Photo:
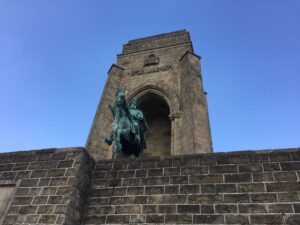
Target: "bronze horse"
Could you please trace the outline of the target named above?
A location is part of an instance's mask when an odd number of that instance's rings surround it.
[[[124,92],[119,89],[116,93],[116,100],[114,106],[108,105],[111,111],[114,119],[112,129],[112,133],[108,139],[105,139],[105,142],[110,145],[113,143],[113,159],[124,157],[128,157],[132,155],[132,154],[138,157],[142,154],[144,149],[146,148],[146,144],[144,134],[148,128],[148,126],[144,118],[143,114],[136,106],[136,102],[137,101],[133,100],[128,107]]]

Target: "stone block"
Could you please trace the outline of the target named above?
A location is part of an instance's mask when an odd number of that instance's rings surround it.
[[[28,195],[30,188],[17,188],[16,193],[15,191],[15,196],[24,196]]]
[[[151,214],[156,213],[157,209],[157,205],[143,205],[142,213],[145,214]]]
[[[37,158],[37,161],[46,161],[50,160],[50,156],[52,156],[48,153],[43,153],[45,154],[41,153],[43,154],[39,154]]]
[[[198,185],[180,185],[180,194],[196,194],[200,193],[200,186]]]
[[[276,151],[272,152],[269,155],[270,161],[273,162],[278,162],[291,161],[291,157],[289,152],[274,152]]]
[[[267,213],[267,208],[265,204],[238,204],[239,212],[242,213],[254,213],[252,214],[261,213]]]
[[[15,215],[7,215],[4,220],[3,223],[3,225],[7,225],[5,224],[10,225],[16,224],[17,220],[17,217],[19,216]]]
[[[170,176],[170,184],[187,184],[188,182],[188,176]]]
[[[65,160],[67,155],[67,153],[53,153],[51,156],[51,160]]]
[[[176,224],[174,223],[185,224],[191,224],[193,220],[192,215],[184,214],[167,214],[165,217],[165,223]]]
[[[55,206],[53,205],[40,205],[38,209],[37,214],[52,214],[54,210]]]
[[[299,201],[299,197],[297,193],[298,192],[290,192],[288,193],[278,193],[278,201],[281,202],[295,202]]]
[[[283,219],[282,215],[274,215],[266,214],[264,215],[250,215],[250,219],[252,224],[281,224],[283,223]]]
[[[62,196],[50,196],[48,199],[47,204],[62,204]]]
[[[226,224],[250,224],[248,215],[241,215],[237,214],[234,214],[230,215],[225,215],[226,220]]]
[[[72,193],[73,189],[71,186],[68,186],[64,187],[58,187],[56,194],[57,195],[68,195]]]
[[[134,223],[135,224],[139,223],[137,224],[145,223],[146,219],[146,217],[147,216],[143,215],[137,214],[139,215],[131,215],[130,218],[130,224]]]
[[[35,187],[37,184],[39,180],[37,179],[23,179],[20,184],[20,187]]]
[[[146,223],[156,223],[154,224],[164,223],[164,215],[162,214],[155,214],[153,215],[150,214],[146,215]]]
[[[225,155],[217,157],[217,164],[241,164],[248,163],[249,161],[248,155],[246,154],[232,154],[230,155]]]
[[[16,176],[15,178],[15,182],[16,181],[20,179],[29,178],[31,174],[31,171],[19,171]]]
[[[66,171],[66,169],[50,169],[48,172],[47,177],[59,177],[64,176],[64,175]]]
[[[238,172],[237,167],[237,165],[212,165],[210,166],[209,167],[209,173],[212,174],[229,173],[236,173]]]
[[[224,216],[222,215],[193,215],[193,222],[197,224],[223,224],[225,223],[224,218]]]
[[[148,195],[163,194],[164,192],[164,186],[148,186],[146,187],[145,188],[145,194]]]
[[[37,206],[27,205],[25,206],[21,206],[19,210],[19,214],[35,214],[36,210],[37,210]]]
[[[143,169],[139,170],[136,170],[135,173],[135,177],[147,177],[147,172],[149,171],[145,170],[141,170]]]
[[[118,187],[122,185],[122,179],[110,179],[108,182],[108,187]],[[129,186],[128,182],[124,182],[126,181],[130,181],[135,179],[127,179],[123,181],[123,186]],[[104,181],[107,182],[107,180]]]
[[[200,185],[201,192],[202,194],[211,193],[216,193],[216,185],[214,184],[204,184]]]
[[[169,177],[151,177],[149,178],[141,178],[140,186],[141,185],[165,185],[169,184]]]
[[[129,162],[128,165],[128,169],[140,169],[141,167],[141,162]]]
[[[295,213],[300,213],[300,203],[294,203],[293,206]]]
[[[58,162],[56,161],[49,161],[47,162],[31,162],[28,167],[29,170],[47,169],[53,169],[57,167]]]
[[[180,213],[188,213],[199,214],[200,212],[200,205],[178,205],[177,208],[178,206],[177,212]]]
[[[110,214],[114,214],[115,212],[115,208],[112,206],[100,206],[97,210],[97,212],[93,212],[90,214],[97,214],[95,213],[100,214],[104,214],[102,215]]]
[[[152,195],[148,197],[148,204],[182,204],[187,202],[187,196],[181,195]]]
[[[176,205],[158,205],[157,213],[166,213],[164,214],[169,213],[176,213]]]
[[[118,172],[118,176],[116,177],[121,178],[129,178],[134,177],[135,173],[135,170],[122,170]]]
[[[227,203],[246,203],[250,202],[250,196],[247,194],[225,194],[224,197],[224,202]]]
[[[115,205],[132,204],[143,204],[147,203],[147,197],[145,196],[129,196],[127,197],[111,197],[109,201],[109,204],[111,205]]]
[[[276,202],[278,201],[277,196],[276,194],[272,193],[263,193],[259,194],[252,194],[250,195],[251,199],[252,202],[255,203],[269,203]]]
[[[156,166],[158,168],[163,168],[172,167],[172,160],[170,159],[163,159],[165,160],[157,161]]]
[[[33,197],[15,197],[13,200],[12,205],[30,205],[33,199]]]
[[[214,205],[207,205],[203,204],[205,205],[201,205],[201,214],[213,214],[214,212]]]
[[[165,194],[178,194],[179,192],[179,186],[177,185],[172,185],[170,186],[165,186]]]
[[[269,162],[269,155],[266,153],[253,152],[253,153],[248,155],[249,159],[249,162],[252,163],[265,162]]]
[[[270,204],[269,203],[268,208],[269,213],[293,213],[293,208],[291,204]]]
[[[38,204],[36,205],[42,204],[46,204],[47,200],[48,200],[48,196],[35,196],[32,202],[32,204]]]
[[[141,206],[137,205],[132,205],[134,206],[130,205],[126,205],[124,206],[116,206],[115,209],[115,214],[137,214],[141,213]]]
[[[61,177],[59,178],[51,178],[51,180],[49,185],[52,186],[62,186],[67,185],[68,179],[67,177]]]
[[[144,193],[144,189],[146,188],[142,187],[128,187],[127,190],[127,195],[143,195]]]
[[[293,171],[300,170],[300,162],[289,162],[287,163],[280,163],[282,170],[283,171]]]
[[[14,165],[13,170],[16,171],[23,170],[27,170],[29,163],[17,163],[15,164]],[[1,164],[0,166],[0,172],[1,170]],[[6,164],[9,165],[13,165],[11,164]]]
[[[242,184],[238,184],[238,188],[239,192],[266,192],[265,187],[263,183],[244,183]]]
[[[148,171],[148,175],[149,177],[156,176],[163,176],[163,169],[159,169],[155,168],[157,169],[149,169]]]
[[[42,224],[54,224],[56,220],[56,217],[58,216],[54,215],[41,215],[39,219],[39,223]]]
[[[59,161],[57,168],[65,168],[72,167],[74,162],[74,160],[66,160],[64,161]]]
[[[285,215],[285,220],[286,224],[293,225],[299,225],[300,223],[300,215],[298,214],[288,214],[290,215]]]
[[[28,191],[28,196],[34,196],[39,195],[39,194],[41,190],[41,188],[30,188],[29,193]]]
[[[297,181],[297,177],[296,172],[275,172],[273,173],[275,180],[276,181]]]
[[[263,168],[265,172],[281,171],[280,164],[278,163],[263,163]]]
[[[50,182],[51,178],[41,178],[41,180],[40,178],[37,186],[48,186]]]
[[[88,224],[105,224],[106,216],[100,215],[88,215],[85,220],[85,223]]]
[[[195,184],[212,183],[221,183],[225,182],[223,180],[223,176],[221,175],[201,175],[197,176],[190,176],[190,184]]]
[[[252,182],[252,179],[251,174],[245,173],[247,174],[231,174],[233,175],[226,174],[224,175],[225,183],[233,183],[248,182]]]
[[[144,161],[141,163],[141,167],[142,169],[146,169],[155,168],[156,166],[156,161],[152,161],[148,160],[150,161]]]
[[[249,172],[263,172],[263,169],[262,164],[247,164],[243,165],[239,165],[239,171],[240,173]]]
[[[270,181],[274,181],[274,178],[272,173],[252,173],[253,181],[254,182],[263,182]]]
[[[208,174],[208,166],[199,166],[197,167],[182,167],[181,170],[181,175],[197,175]]]
[[[266,188],[268,192],[286,192],[299,191],[300,189],[300,182],[279,182],[275,183],[266,183]]]
[[[122,186],[125,187],[135,186],[139,186],[140,184],[140,179],[138,178],[123,178]],[[119,181],[122,181],[119,179],[115,186],[119,186]],[[114,187],[113,185],[112,187]]]
[[[188,195],[188,203],[191,204],[210,204],[219,203],[223,202],[223,196],[218,194],[202,194],[200,195]]]
[[[24,222],[28,224],[36,224],[38,221],[40,215],[28,215],[25,217],[25,221]]]
[[[215,212],[218,213],[236,213],[238,212],[237,207],[237,205],[231,204],[216,204],[215,207]]]
[[[4,164],[0,165],[0,170],[1,172],[6,171],[11,171],[14,166],[14,164]]]
[[[236,193],[237,191],[237,185],[235,184],[216,184],[216,193]]]

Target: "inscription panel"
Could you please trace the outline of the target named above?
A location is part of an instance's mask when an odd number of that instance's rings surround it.
[[[166,65],[164,66],[148,68],[145,68],[134,70],[131,72],[131,76],[141,75],[146,74],[154,73],[164,71],[168,71],[173,69],[173,66],[171,65]]]

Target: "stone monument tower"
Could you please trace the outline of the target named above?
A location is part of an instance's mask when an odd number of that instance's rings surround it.
[[[149,126],[149,130],[146,134],[147,147],[144,156],[161,156],[185,154],[206,153],[212,152],[212,146],[210,129],[206,96],[203,86],[200,62],[201,57],[194,53],[192,44],[189,33],[185,30],[179,31],[133,40],[124,45],[122,53],[117,56],[117,63],[112,65],[108,72],[108,77],[106,83],[86,144],[86,148],[95,159],[106,159],[111,158],[112,153],[111,148],[103,141],[111,133],[112,121],[112,116],[108,106],[114,104],[115,94],[117,89],[124,90],[128,100],[136,99],[139,107],[143,112]]]

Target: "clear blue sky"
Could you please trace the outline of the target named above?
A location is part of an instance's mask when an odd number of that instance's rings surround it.
[[[208,102],[214,150],[223,151],[300,147],[300,0],[263,0],[252,1],[222,0],[193,1],[189,0],[176,1],[158,0],[144,1],[138,0],[116,1],[32,0],[0,0],[0,152],[7,151],[60,147],[84,146],[102,91],[111,64],[116,62],[116,56],[128,40],[187,28],[191,35],[195,52],[202,56],[202,65],[204,85],[208,95]]]

